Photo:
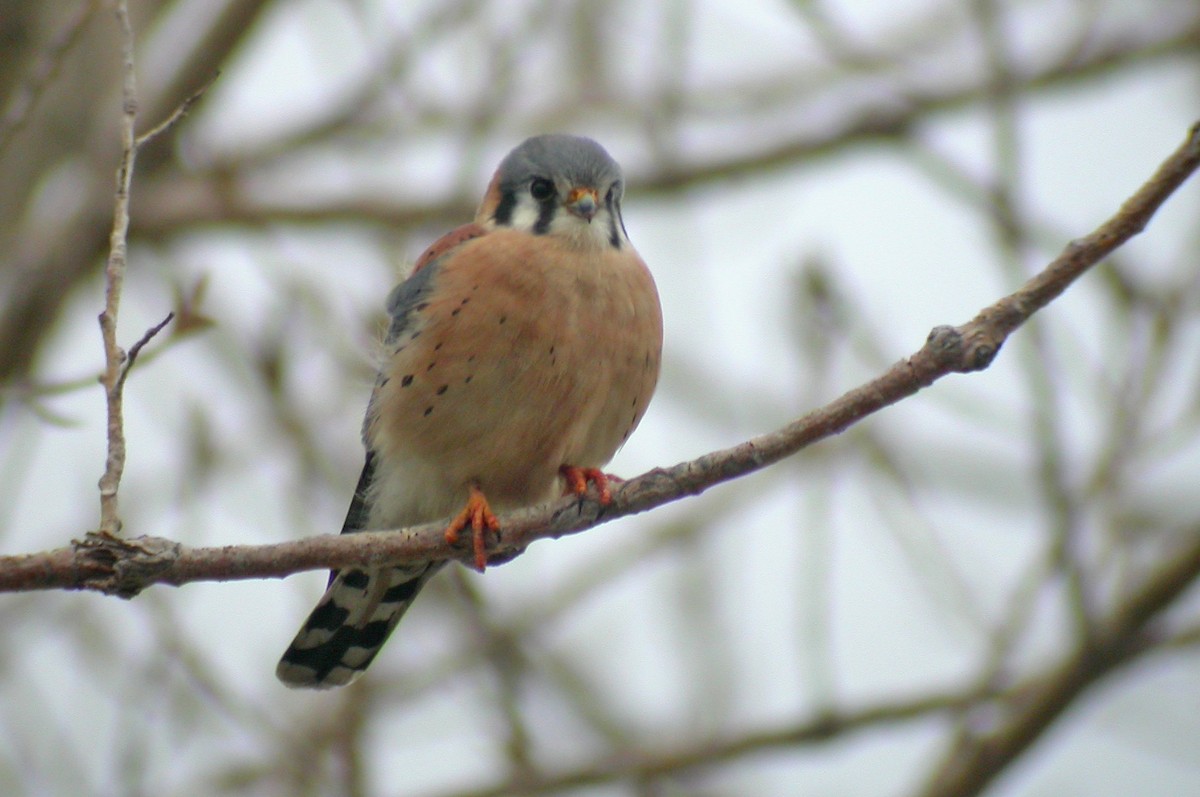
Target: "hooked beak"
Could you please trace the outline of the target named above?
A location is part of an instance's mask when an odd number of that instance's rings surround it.
[[[590,223],[598,210],[599,205],[596,190],[591,188],[573,188],[569,194],[565,205],[569,212]]]

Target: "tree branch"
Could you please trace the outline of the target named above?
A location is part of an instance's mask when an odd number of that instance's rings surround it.
[[[38,103],[62,70],[67,54],[78,42],[97,4],[89,0],[80,0],[73,11],[63,22],[61,26],[38,52],[28,74],[12,93],[0,122],[0,156],[18,133],[22,130]]]
[[[612,757],[571,770],[534,779],[511,779],[499,785],[455,793],[453,797],[502,797],[506,795],[558,794],[568,790],[628,780],[644,780],[714,767],[752,755],[759,755],[804,745],[828,742],[882,726],[922,720],[962,708],[973,699],[974,695],[949,693],[928,695],[890,703],[883,702],[863,708],[826,713],[787,727],[749,732],[733,738],[636,751],[626,755]]]
[[[1124,601],[1100,630],[1095,646],[1076,652],[1057,665],[1023,683],[1000,690],[967,689],[815,716],[788,727],[751,732],[726,739],[694,741],[687,745],[654,747],[608,758],[531,780],[514,778],[493,786],[457,793],[453,797],[497,797],[509,794],[548,794],[581,787],[670,776],[711,768],[742,758],[836,740],[883,725],[921,720],[980,708],[989,715],[1005,713],[1011,721],[1000,723],[993,733],[970,737],[969,744],[951,749],[922,795],[926,797],[961,797],[978,793],[1031,743],[1082,691],[1126,664],[1159,640],[1146,631],[1149,623],[1200,577],[1200,538],[1142,582]]]
[[[122,366],[127,356],[117,344],[116,334],[119,306],[127,260],[127,236],[130,222],[129,205],[132,177],[137,151],[135,128],[137,109],[136,79],[134,58],[135,42],[126,1],[119,0],[115,10],[121,31],[123,72],[121,132],[122,151],[118,170],[113,223],[110,235],[110,250],[105,269],[105,306],[99,317],[105,357],[105,369],[101,379],[105,390],[107,411],[107,452],[105,470],[99,481],[101,512],[99,532],[114,535],[120,531],[118,491],[125,464],[125,442],[123,426],[123,389]]]
[[[140,136],[135,133],[138,105],[135,61],[135,40],[126,0],[118,0],[115,10],[122,39],[122,80],[121,155],[117,172],[113,222],[110,237],[110,247],[105,269],[105,306],[99,317],[106,366],[100,378],[105,391],[106,403],[107,453],[104,472],[99,481],[101,513],[98,533],[111,537],[119,533],[121,526],[118,503],[118,492],[126,457],[123,417],[123,396],[126,380],[142,348],[172,320],[174,313],[169,314],[164,321],[150,328],[127,353],[117,344],[117,325],[120,301],[127,262],[132,178],[139,149],[160,135],[181,119],[215,80],[216,76],[187,98],[164,120]]]
[[[763,468],[837,433],[876,411],[913,394],[950,373],[964,373],[987,368],[1011,332],[1063,292],[1077,278],[1126,241],[1143,230],[1155,212],[1200,165],[1200,125],[1193,125],[1185,142],[1117,212],[1090,235],[1070,242],[1061,255],[1014,293],[983,309],[971,322],[958,327],[941,326],[932,330],[924,347],[877,378],[776,431],[672,467],[655,469],[618,486],[608,507],[587,499],[574,498],[503,515],[502,537],[492,551],[492,564],[510,560],[535,540],[576,533],[617,518],[642,512]],[[45,589],[92,589],[129,598],[154,583],[178,585],[201,580],[230,580],[281,577],[305,570],[454,558],[468,562],[470,553],[447,545],[440,522],[393,531],[365,532],[349,535],[330,535],[270,545],[191,548],[169,540],[147,537],[124,541],[93,534],[67,548],[31,555],[0,557],[0,592]]]
[[[924,788],[918,793],[923,797],[964,797],[982,792],[1005,768],[1028,748],[1088,688],[1158,642],[1156,635],[1147,631],[1152,621],[1200,578],[1200,529],[1190,535],[1191,543],[1169,558],[1124,598],[1108,618],[1097,627],[1093,638],[1055,667],[1022,688],[1016,698],[989,707],[999,712],[1000,719],[989,723],[988,731],[960,736],[949,749]]]
[[[476,197],[464,194],[434,203],[416,204],[409,200],[374,197],[312,199],[301,207],[285,194],[278,197],[246,193],[232,175],[278,170],[279,160],[312,141],[306,132],[303,138],[282,140],[206,167],[144,183],[135,202],[140,236],[156,241],[190,226],[227,223],[256,227],[271,225],[341,222],[378,225],[390,229],[453,224],[475,212]],[[860,100],[850,84],[820,84],[820,90],[843,98],[845,107],[818,129],[800,131],[793,139],[767,142],[755,150],[715,156],[703,163],[655,164],[636,179],[638,197],[674,192],[708,183],[774,173],[820,155],[838,152],[856,144],[896,139],[935,112],[974,107],[989,88],[984,81],[968,81],[930,89],[920,77],[902,81],[897,91],[903,103]],[[1195,22],[1173,28],[1167,35],[1132,30],[1088,44],[1087,50],[1017,75],[1014,91],[1032,92],[1067,85],[1139,63],[1192,53],[1199,31]],[[714,109],[741,108],[748,98],[762,98],[766,108],[797,102],[801,114],[811,98],[812,76],[790,70],[764,81],[727,86],[694,95],[689,101],[698,120],[723,118]],[[528,130],[552,129],[565,123],[561,107],[550,114],[537,114],[520,120],[518,127]],[[637,119],[653,113],[647,109],[637,109]]]

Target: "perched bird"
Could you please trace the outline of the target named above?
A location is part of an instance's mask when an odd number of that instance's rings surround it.
[[[476,567],[482,571],[487,561],[487,535],[499,529],[494,512],[545,502],[565,491],[583,495],[591,482],[601,502],[612,500],[603,467],[635,429],[646,410],[658,378],[662,337],[661,308],[652,275],[628,239],[621,215],[623,184],[620,167],[595,140],[567,135],[541,135],[525,141],[505,157],[491,181],[473,223],[457,228],[432,244],[416,262],[412,275],[393,290],[386,304],[391,319],[383,363],[364,418],[365,463],[342,532],[403,527],[450,517],[446,538],[456,544],[461,531],[470,530]],[[443,561],[332,572],[327,590],[279,662],[276,675],[290,687],[325,688],[347,684],[368,667],[422,586],[444,565]]]

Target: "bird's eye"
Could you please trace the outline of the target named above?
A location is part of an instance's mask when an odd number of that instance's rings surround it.
[[[539,202],[543,202],[553,196],[555,192],[555,188],[553,182],[544,178],[534,178],[530,185],[530,194],[532,198]]]

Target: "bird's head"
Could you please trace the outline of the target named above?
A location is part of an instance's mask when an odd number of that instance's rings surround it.
[[[621,248],[629,246],[620,211],[623,183],[621,168],[599,144],[588,138],[558,134],[546,134],[527,139],[505,157],[493,178],[477,217],[479,223],[489,227],[518,229],[532,234],[557,236],[583,248]]]

